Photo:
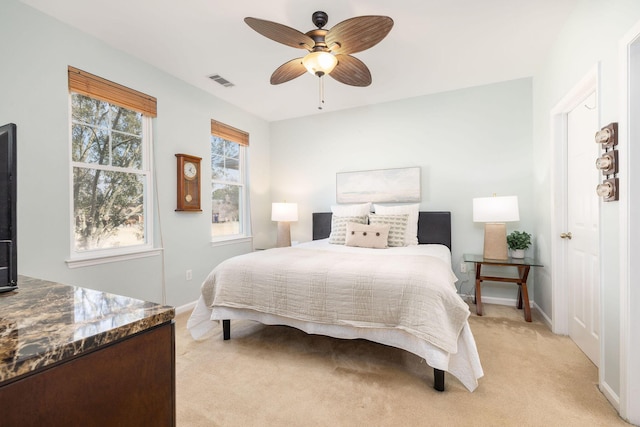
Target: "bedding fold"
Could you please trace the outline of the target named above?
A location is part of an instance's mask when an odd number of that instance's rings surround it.
[[[469,309],[456,292],[454,283],[456,279],[449,265],[438,257],[411,254],[387,255],[383,252],[377,255],[335,252],[305,248],[287,247],[254,252],[229,259],[218,265],[209,275],[203,284],[201,291],[205,305],[210,308],[221,307],[247,309],[302,321],[334,325],[345,325],[361,328],[377,328],[400,329],[449,353],[456,354],[458,338],[469,317]]]

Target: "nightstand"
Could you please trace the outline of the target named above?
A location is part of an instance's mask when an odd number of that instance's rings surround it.
[[[464,254],[463,257],[464,262],[471,262],[475,263],[476,279],[475,295],[476,301],[476,311],[477,315],[482,316],[481,281],[490,281],[514,283],[518,285],[518,297],[517,308],[520,309],[524,308],[524,317],[527,322],[531,322],[531,312],[526,281],[531,267],[543,267],[534,258],[509,258],[505,260],[484,259],[482,255],[468,254]],[[483,265],[503,267],[515,267],[518,272],[518,277],[506,277],[486,276],[482,274],[481,270]]]

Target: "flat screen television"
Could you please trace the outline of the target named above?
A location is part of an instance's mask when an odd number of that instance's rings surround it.
[[[12,291],[17,288],[17,242],[16,238],[17,232],[16,224],[17,214],[17,207],[16,203],[17,189],[16,160],[17,128],[15,124],[8,124],[0,127],[0,292]]]

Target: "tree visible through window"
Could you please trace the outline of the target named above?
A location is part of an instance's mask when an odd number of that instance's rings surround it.
[[[85,253],[89,259],[98,254],[111,256],[128,253],[137,248],[147,249],[152,247],[151,189],[152,175],[150,158],[151,136],[151,119],[157,116],[157,100],[153,97],[76,68],[69,65],[68,73],[71,113],[71,163],[72,185],[71,252],[73,257],[83,258]]]
[[[234,142],[212,135],[211,140],[212,200],[212,237],[219,237],[239,235],[244,233],[241,220],[243,215],[244,181],[241,169],[241,146]]]
[[[72,147],[74,250],[78,252],[142,245],[147,243],[145,191],[148,186],[149,178],[148,162],[146,161],[147,139],[145,122],[150,119],[141,113],[76,93],[71,93],[72,124]]]

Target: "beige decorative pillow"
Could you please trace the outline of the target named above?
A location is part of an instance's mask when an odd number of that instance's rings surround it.
[[[376,248],[380,249],[387,248],[388,238],[390,226],[388,224],[382,225],[368,225],[349,222],[346,226],[346,232],[345,245],[368,248]]]
[[[405,245],[417,245],[418,243],[417,232],[418,234],[419,204],[399,205],[389,206],[374,204],[374,209],[376,214],[388,215],[409,214],[405,238]]]
[[[367,216],[340,216],[333,213],[332,219],[331,232],[329,238],[329,243],[345,245],[346,229],[346,225],[350,222],[362,224],[367,224]]]
[[[399,247],[406,246],[405,241],[406,230],[409,216],[408,214],[386,215],[373,214],[369,216],[369,223],[372,225],[383,225],[388,224],[390,227],[388,239],[388,247]]]

